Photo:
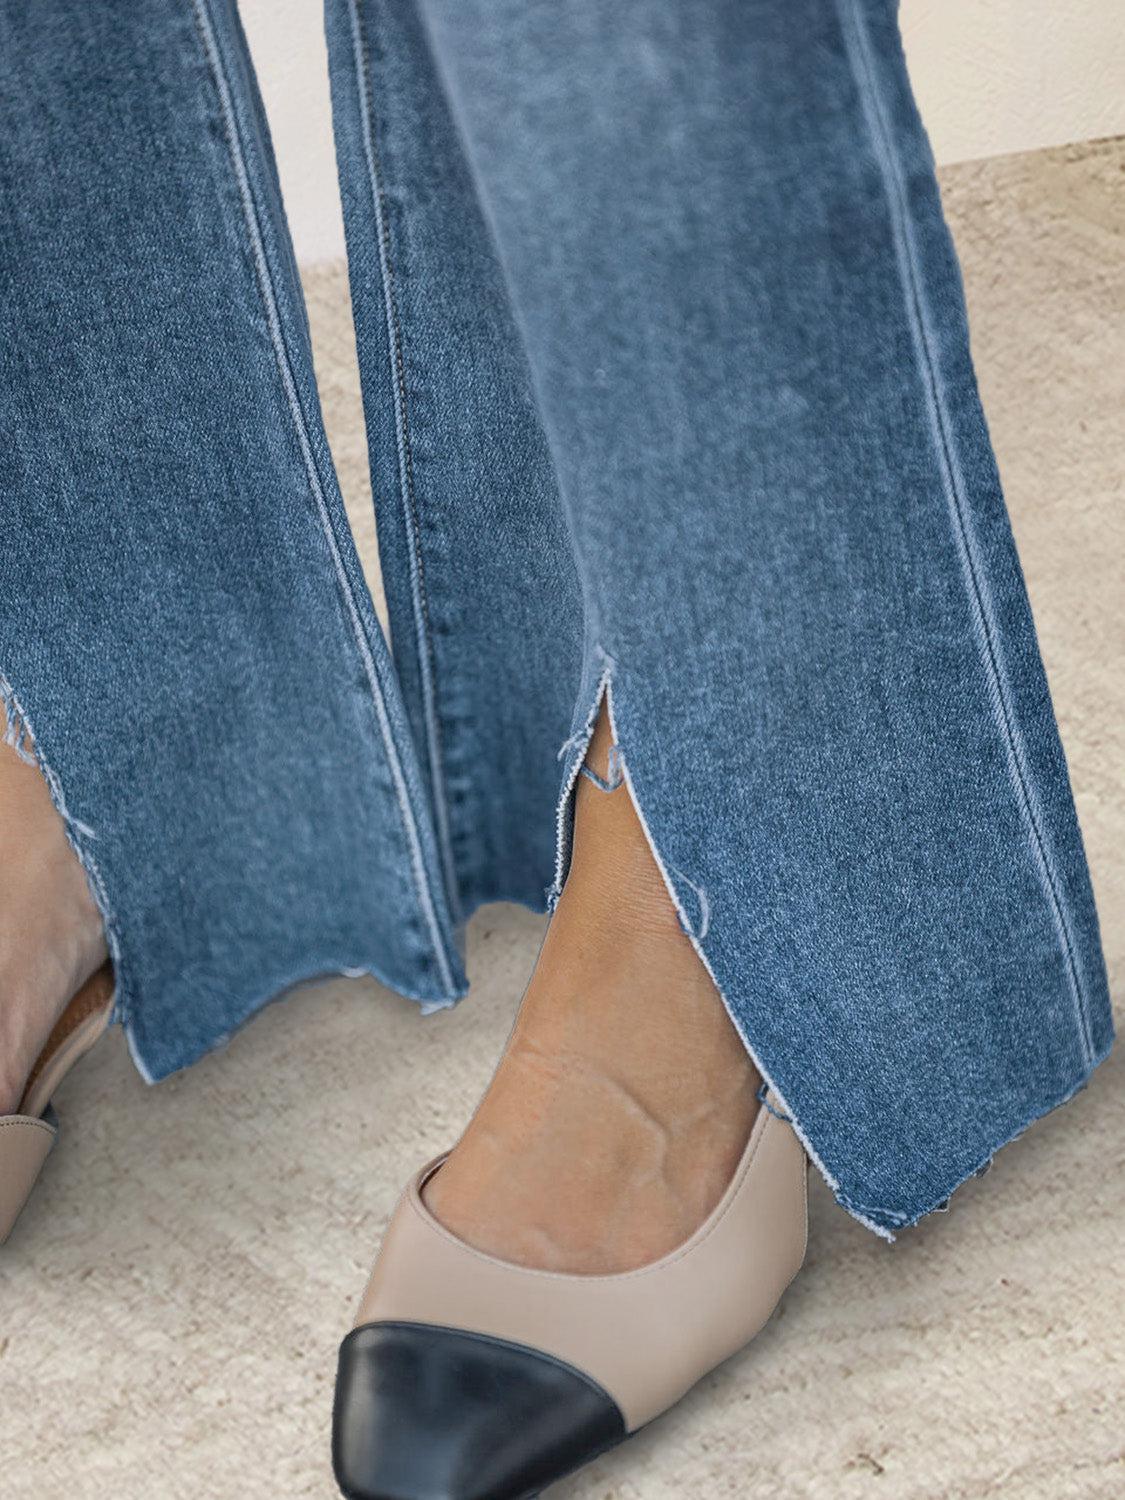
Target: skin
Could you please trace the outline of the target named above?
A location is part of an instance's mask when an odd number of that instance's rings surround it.
[[[0,1084],[0,1115],[17,1111],[28,1076],[53,1027],[80,985],[104,963],[107,953],[102,923],[84,874],[68,840],[41,773],[7,745],[0,743]],[[7,728],[4,710],[0,706],[0,734]]]
[[[760,1081],[705,968],[683,931],[625,784],[608,793],[579,776],[571,868],[509,1042],[488,1090],[459,1144],[425,1190],[427,1205],[448,1228],[471,1245],[512,1262],[568,1273],[614,1273],[636,1268],[675,1249],[695,1230],[721,1197],[748,1140]],[[611,731],[603,712],[586,763],[607,781]]]
[[[757,1108],[759,1081],[707,972],[684,933],[624,783],[608,793],[578,778],[571,869],[509,1041],[486,1094],[451,1157],[426,1187],[427,1204],[442,1222],[466,1242],[509,1261],[562,1272],[607,1274],[629,1270],[668,1253],[691,1234],[718,1201],[743,1151]],[[32,1065],[70,997],[106,959],[103,925],[39,770],[0,743],[0,1071],[0,1114],[16,1110]],[[611,730],[603,712],[586,761],[607,780]]]

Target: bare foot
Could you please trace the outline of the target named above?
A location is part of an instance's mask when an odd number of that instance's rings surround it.
[[[38,766],[22,758],[12,746],[0,742],[0,1114],[16,1112],[32,1068],[57,1020],[76,991],[107,958],[103,925],[83,871],[71,847]],[[0,740],[7,730],[5,711],[0,705]]]
[[[604,791],[579,777],[570,873],[505,1054],[466,1133],[424,1192],[434,1214],[464,1241],[509,1261],[567,1273],[614,1273],[638,1267],[671,1251],[694,1231],[720,1198],[743,1151],[756,1111],[760,1080],[702,963],[682,929],[626,788]],[[603,710],[586,763],[607,780],[611,733]]]

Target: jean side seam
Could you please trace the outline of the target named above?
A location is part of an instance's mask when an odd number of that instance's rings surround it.
[[[422,693],[422,706],[436,826],[449,901],[456,921],[461,915],[461,902],[453,849],[437,706],[436,669],[429,601],[426,583],[407,396],[405,346],[398,307],[389,220],[381,162],[376,139],[370,50],[360,11],[360,0],[348,0],[353,57],[365,160],[375,226],[388,344],[394,410],[400,502],[410,544],[410,580]]]
[[[306,473],[374,705],[407,842],[418,900],[431,935],[433,953],[443,985],[452,993],[456,988],[427,874],[419,832],[372,653],[334,531],[295,380],[250,181],[249,172],[229,82],[210,13],[210,0],[192,0],[199,35],[218,96],[228,148],[243,211],[243,216],[272,345]]]
[[[848,55],[886,193],[899,269],[919,372],[925,392],[941,474],[966,587],[973,610],[983,665],[989,680],[989,696],[1005,748],[1009,774],[1029,837],[1035,864],[1063,954],[1086,1068],[1094,1067],[1095,1050],[1069,922],[1048,853],[1022,741],[1006,689],[993,610],[978,559],[955,452],[950,419],[941,392],[917,247],[911,223],[904,180],[875,76],[870,43],[854,0],[836,0]]]

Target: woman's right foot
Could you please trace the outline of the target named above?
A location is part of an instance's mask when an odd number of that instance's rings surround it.
[[[806,1229],[804,1152],[788,1121],[763,1107],[725,1193],[687,1241],[645,1268],[612,1275],[567,1274],[514,1264],[475,1250],[437,1221],[422,1198],[427,1182],[441,1180],[441,1164],[423,1170],[411,1183],[391,1223],[354,1328],[341,1347],[333,1425],[333,1461],[342,1494],[353,1500],[527,1500],[658,1417],[702,1377],[755,1336],[803,1262]]]
[[[108,958],[103,923],[82,868],[38,766],[24,757],[31,746],[24,738],[24,756],[4,740],[9,726],[0,706],[0,1011],[0,1116],[18,1111],[31,1071],[64,1011],[77,993]]]
[[[645,1265],[687,1240],[721,1197],[739,1161],[758,1111],[759,1076],[706,968],[686,935],[620,772],[607,714],[602,711],[586,759],[601,785],[584,776],[576,783],[573,852],[567,879],[505,1053],[471,1123],[425,1194],[426,1206],[461,1240],[501,1259],[552,1272],[616,1274]]]
[[[789,1122],[758,1102],[760,1079],[706,968],[684,932],[611,747],[611,726],[602,714],[577,791],[573,851],[567,881],[505,1055],[471,1124],[448,1158],[423,1172],[409,1187],[393,1219],[353,1330],[341,1349],[334,1422],[334,1462],[342,1492],[355,1500],[524,1500],[647,1423],[758,1331],[802,1262],[805,1237],[805,1156]]]

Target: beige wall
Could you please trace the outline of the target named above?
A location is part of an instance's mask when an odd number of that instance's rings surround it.
[[[1125,133],[1125,0],[902,0],[903,27],[916,92],[939,161],[945,163]],[[298,255],[302,262],[329,260],[344,252],[335,181],[320,0],[241,0],[241,8],[270,116]]]

